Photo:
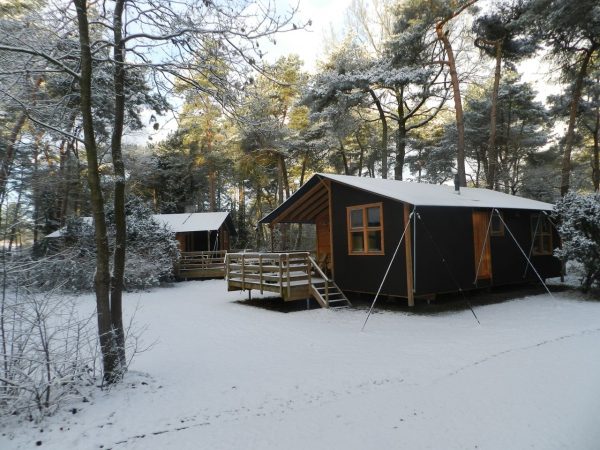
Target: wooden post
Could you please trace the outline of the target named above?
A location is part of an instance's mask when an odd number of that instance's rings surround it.
[[[289,254],[290,253],[286,254],[286,270],[287,284],[288,298],[292,297],[291,296],[290,276],[290,267]]]
[[[241,264],[242,274],[242,290],[245,290],[245,254],[242,254]]]
[[[263,271],[262,258],[262,254],[263,253],[259,254],[259,262],[260,280],[260,293],[263,294]]]
[[[311,276],[312,269],[310,261],[310,255],[307,253],[305,256],[305,260],[306,268],[308,279],[308,288],[309,294],[307,295],[310,295],[310,287],[312,283]]]
[[[331,272],[330,270],[331,279],[335,279],[335,265],[333,247],[333,228],[332,201],[331,184],[329,180],[325,183],[328,193],[328,203],[329,225],[329,237],[330,241],[329,243],[331,266]],[[328,275],[327,270],[325,270],[325,274]]]
[[[280,295],[283,299],[283,275],[282,258],[282,254],[279,254],[279,279]]]
[[[225,267],[225,275],[227,280],[229,281],[229,263],[230,259],[228,254],[226,254],[224,259]]]
[[[404,225],[408,227],[404,236],[405,254],[406,273],[407,283],[406,282],[407,290],[408,307],[409,306],[414,308],[413,274],[412,244],[412,239],[410,225],[410,205],[404,202]]]

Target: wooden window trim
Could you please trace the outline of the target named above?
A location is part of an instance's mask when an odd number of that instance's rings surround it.
[[[553,235],[551,225],[547,218],[543,215],[537,214],[531,215],[531,233],[533,245],[532,246],[532,255],[537,256],[545,256],[552,255],[554,246],[553,243]],[[544,237],[548,237],[549,249],[543,249]],[[547,225],[548,229],[544,231],[544,225]],[[536,241],[540,243],[536,247]],[[539,226],[536,227],[539,219]],[[540,252],[539,248],[542,249]]]
[[[347,228],[348,250],[348,255],[352,256],[356,255],[365,256],[379,256],[385,254],[384,248],[384,223],[383,202],[375,203],[349,206],[347,208]],[[381,235],[381,250],[375,251],[368,251],[368,231],[380,231]],[[368,227],[367,209],[378,206],[379,210],[380,225],[375,227]],[[364,250],[360,252],[352,251],[352,232],[357,232],[362,230],[363,234]],[[351,228],[351,212],[358,210],[362,210],[363,227]]]
[[[491,217],[490,232],[490,236],[499,237],[505,237],[504,221],[504,217],[502,212],[500,212],[496,213],[501,215],[498,218],[494,212],[493,211]],[[499,226],[499,229],[495,230],[493,226],[494,224],[494,217],[497,217]]]

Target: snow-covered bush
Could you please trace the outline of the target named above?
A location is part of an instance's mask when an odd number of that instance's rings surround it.
[[[175,238],[175,233],[153,219],[151,210],[137,199],[132,199],[126,204],[127,222],[127,249],[124,284],[126,290],[146,289],[157,285],[162,282],[170,279],[173,275],[174,265],[179,255],[178,243]],[[113,223],[111,210],[107,214],[108,222]]]
[[[582,195],[574,193],[569,193],[556,203],[555,214],[559,223],[558,228],[562,241],[562,247],[556,250],[556,256],[566,260],[577,261],[583,269],[582,284],[583,289],[587,291],[595,284],[600,286],[600,193]]]
[[[126,203],[127,229],[127,245],[124,288],[130,291],[150,288],[173,277],[174,264],[178,256],[178,246],[174,233],[153,219],[151,210],[137,199],[133,198]],[[38,273],[38,285],[47,288],[60,287],[64,290],[76,292],[89,291],[93,290],[93,279],[95,271],[95,252],[94,231],[91,223],[80,218],[72,218],[68,222],[58,251],[47,259],[43,267]],[[114,212],[109,207],[106,212],[110,247],[114,249]]]
[[[95,384],[100,374],[95,315],[93,310],[82,314],[75,308],[75,299],[51,291],[42,293],[31,287],[33,280],[23,277],[24,269],[21,262],[8,264],[4,260],[2,281],[4,286],[0,299],[0,373],[0,415],[17,415],[34,421],[55,411],[63,400],[73,397],[84,398],[83,392]]]

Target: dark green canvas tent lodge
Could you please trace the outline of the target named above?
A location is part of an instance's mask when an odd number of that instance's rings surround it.
[[[224,258],[230,247],[231,237],[237,234],[230,212],[203,212],[196,213],[156,214],[152,215],[156,222],[164,226],[174,233],[179,245],[180,256],[175,268],[175,273],[178,278],[184,279],[224,277]],[[46,236],[46,238],[62,238],[66,230],[64,227]],[[83,217],[82,221],[92,225],[92,217]]]
[[[316,224],[316,259],[343,291],[376,293],[389,266],[391,271],[381,289],[382,294],[408,298],[410,304],[415,297],[432,298],[437,294],[560,276],[561,262],[552,255],[560,240],[548,216],[554,205],[486,189],[462,188],[458,191],[450,186],[317,173],[285,202],[261,220],[263,224],[295,223]]]

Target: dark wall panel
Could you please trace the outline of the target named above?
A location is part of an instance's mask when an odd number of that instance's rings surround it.
[[[413,244],[416,250],[415,267],[415,290],[417,295],[446,292],[471,289],[475,287],[473,283],[475,272],[472,222],[472,212],[470,208],[430,207],[417,207],[417,215],[416,237]]]
[[[528,280],[539,280],[529,265],[523,253],[529,255],[532,243],[531,216],[538,213],[526,210],[504,210],[502,212],[505,223],[520,245],[523,252],[519,248],[510,234],[506,229],[503,237],[499,236],[491,236],[492,252],[493,282],[496,285],[518,282]],[[531,255],[531,261],[542,278],[555,277],[560,275],[560,260],[550,255],[543,255],[535,256]],[[557,246],[559,241],[557,235],[553,232],[553,246]]]
[[[404,229],[403,216],[403,204],[335,183],[331,183],[332,197],[332,227],[335,280],[342,289],[350,291],[373,293],[377,291]],[[384,255],[350,255],[348,251],[347,220],[347,207],[379,202],[383,202],[384,244]],[[405,252],[403,244],[395,259],[382,290],[383,294],[399,296],[406,296],[406,277]]]

